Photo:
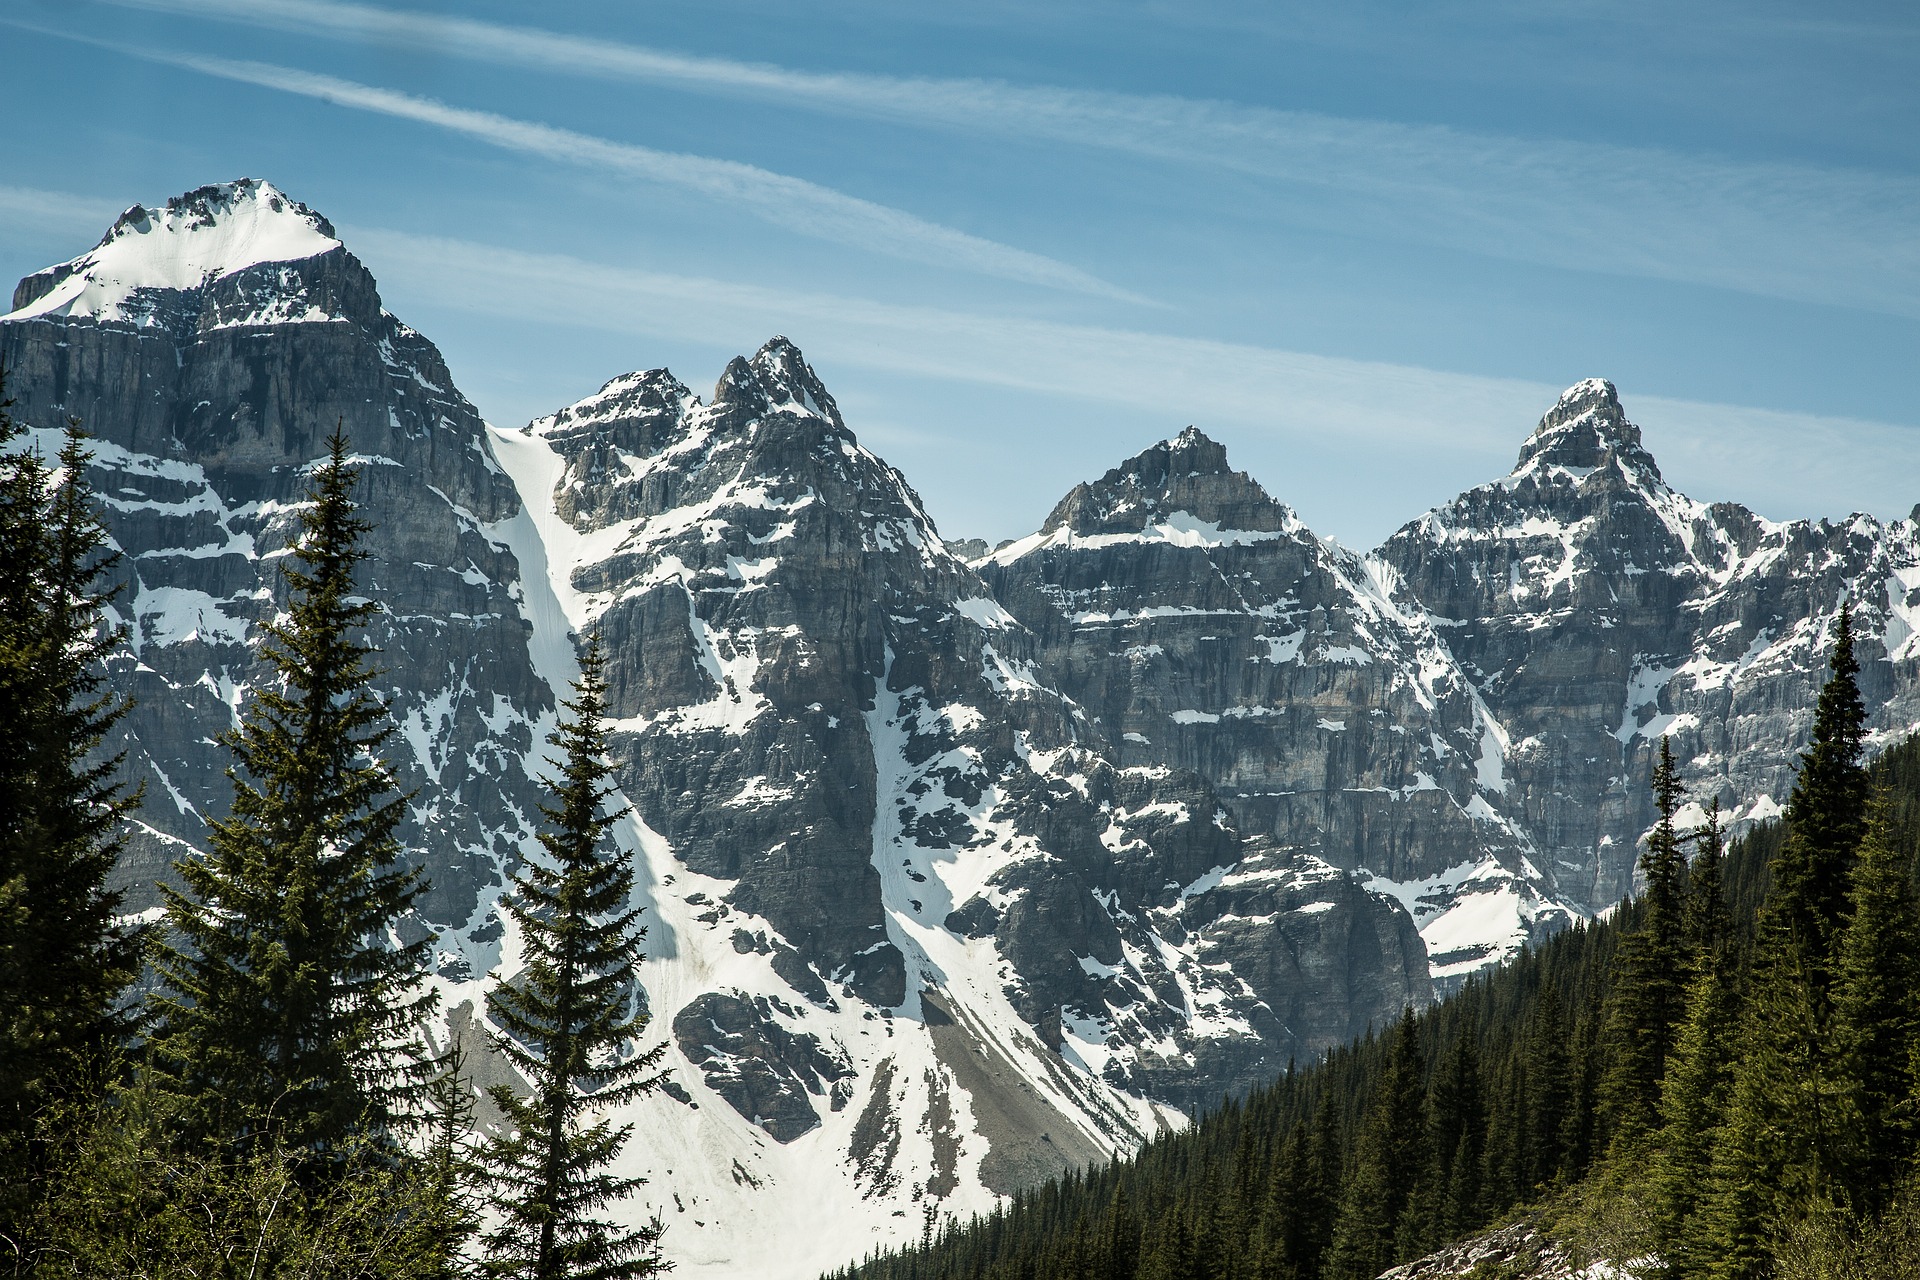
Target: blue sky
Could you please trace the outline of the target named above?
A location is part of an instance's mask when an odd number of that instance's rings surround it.
[[[1320,531],[1362,548],[1460,489],[1502,473],[1556,390],[1587,375],[1614,379],[1670,479],[1698,498],[1743,500],[1766,516],[1905,514],[1920,497],[1920,12],[1909,5],[1499,4],[937,3],[333,3],[329,0],[10,0],[0,11],[11,124],[0,136],[0,273],[11,278],[86,250],[121,208],[241,174],[265,177],[326,214],[379,279],[388,307],[440,344],[460,385],[496,424],[520,425],[633,368],[665,365],[704,391],[728,358],[782,332],[804,347],[862,438],[908,474],[948,537],[1029,532],[1071,485],[1193,422]]]

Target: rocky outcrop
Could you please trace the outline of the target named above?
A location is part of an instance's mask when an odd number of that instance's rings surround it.
[[[1630,1268],[1606,1260],[1588,1261],[1578,1260],[1571,1251],[1523,1223],[1501,1228],[1442,1249],[1426,1257],[1383,1272],[1379,1280],[1529,1280],[1629,1280],[1637,1274],[1652,1272],[1651,1265]]]
[[[686,1004],[673,1019],[674,1038],[685,1058],[701,1070],[707,1086],[726,1100],[735,1110],[780,1142],[789,1142],[821,1124],[813,1098],[822,1098],[834,1112],[842,1109],[852,1095],[848,1082],[854,1073],[844,1053],[828,1053],[815,1035],[793,1033],[773,1016],[775,1004],[766,997],[750,998],[735,993],[710,992]]]

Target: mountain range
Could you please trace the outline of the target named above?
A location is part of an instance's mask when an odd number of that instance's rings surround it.
[[[519,962],[495,901],[536,833],[549,730],[590,631],[606,646],[613,759],[650,928],[644,994],[674,1069],[670,1097],[637,1104],[627,1166],[668,1221],[667,1250],[686,1275],[808,1276],[1062,1170],[1116,1154],[1617,902],[1632,889],[1653,753],[1669,737],[1695,807],[1717,801],[1735,828],[1781,811],[1824,673],[1832,618],[1851,600],[1873,731],[1882,741],[1920,727],[1920,519],[1777,522],[1672,490],[1608,382],[1576,383],[1524,439],[1513,471],[1416,518],[1366,555],[1319,536],[1192,426],[1074,487],[1033,535],[996,546],[943,539],[906,478],[862,445],[800,349],[783,337],[729,363],[705,397],[662,368],[629,373],[523,427],[485,424],[430,341],[384,310],[373,278],[322,216],[260,180],[238,180],[126,212],[92,251],[21,280],[0,333],[14,415],[47,440],[72,416],[90,431],[130,641],[111,676],[137,702],[114,743],[147,796],[120,872],[129,911],[152,914],[171,862],[197,846],[229,796],[222,735],[265,674],[251,643],[285,599],[278,568],[309,473],[336,423],[351,437],[369,534],[361,588],[375,601],[394,775],[413,796],[401,838],[434,885],[409,928],[433,933],[449,1034],[472,1043],[486,986]]]

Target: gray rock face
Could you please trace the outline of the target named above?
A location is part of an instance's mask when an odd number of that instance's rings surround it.
[[[684,1056],[702,1071],[707,1086],[726,1099],[739,1112],[780,1142],[791,1141],[819,1125],[821,1119],[806,1095],[828,1096],[832,1111],[843,1109],[852,1094],[847,1082],[854,1073],[844,1055],[826,1052],[815,1035],[793,1033],[774,1017],[770,1000],[712,991],[690,1002],[673,1018],[674,1037]]]
[[[1400,883],[1472,877],[1477,892],[1512,894],[1505,932],[1467,940],[1433,957],[1438,972],[1466,971],[1571,919],[1529,871],[1531,843],[1505,815],[1504,733],[1421,610],[1395,603],[1374,564],[1317,537],[1246,474],[1232,471],[1220,445],[1191,428],[1067,494],[1036,536],[1006,545],[976,563],[998,598],[1040,638],[1043,663],[1093,718],[1115,759],[1191,770],[1212,781],[1238,827],[1349,870]]]
[[[1862,515],[1845,522],[1767,522],[1735,504],[1702,504],[1668,487],[1610,384],[1593,379],[1567,390],[1526,443],[1512,475],[1464,494],[1397,532],[1377,554],[1394,571],[1398,600],[1425,610],[1507,733],[1512,820],[1532,837],[1558,890],[1586,910],[1603,910],[1631,886],[1637,840],[1654,819],[1646,785],[1661,735],[1670,735],[1690,793],[1700,804],[1717,798],[1739,825],[1774,812],[1785,802],[1831,651],[1830,628],[1844,597],[1857,608],[1862,690],[1882,739],[1920,727],[1920,649],[1913,640],[1920,575],[1915,519],[1886,523]]]
[[[1192,428],[1068,493],[1038,533],[974,559],[998,599],[1038,637],[1042,665],[1087,712],[1114,761],[1188,769],[1212,781],[1238,829],[1320,857],[1399,897],[1420,923],[1436,979],[1449,982],[1623,896],[1632,887],[1638,842],[1654,818],[1646,784],[1660,736],[1670,735],[1696,803],[1718,799],[1737,829],[1784,803],[1825,670],[1840,600],[1852,599],[1861,630],[1862,686],[1882,739],[1920,727],[1920,567],[1916,520],[1770,523],[1733,504],[1703,505],[1669,488],[1610,384],[1593,380],[1568,389],[1525,444],[1514,472],[1412,522],[1366,559],[1317,538]]]
[[[130,209],[93,253],[23,280],[0,327],[0,349],[19,420],[48,431],[77,416],[96,440],[95,484],[126,583],[116,606],[132,628],[131,652],[113,671],[115,687],[137,701],[114,740],[148,797],[120,874],[132,911],[156,905],[154,883],[230,802],[226,751],[215,743],[266,670],[254,659],[255,628],[285,604],[276,556],[296,530],[296,504],[334,426],[343,426],[361,463],[356,497],[375,526],[359,581],[384,606],[372,630],[397,728],[389,750],[399,785],[418,794],[400,838],[433,879],[423,914],[449,931],[482,926],[491,894],[538,814],[524,764],[553,696],[530,666],[516,559],[489,531],[518,512],[518,495],[489,455],[482,425],[430,342],[383,310],[372,278],[321,217],[262,183],[247,181],[193,191],[158,210]],[[441,961],[455,974],[485,967],[484,952],[449,934]],[[162,251],[195,259],[189,278],[169,278],[153,264]],[[307,255],[290,261],[253,261],[254,254],[290,244]]]

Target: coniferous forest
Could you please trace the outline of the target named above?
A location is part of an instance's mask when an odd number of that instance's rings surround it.
[[[381,755],[394,725],[372,686],[379,658],[361,632],[379,603],[359,594],[355,569],[365,557],[347,439],[337,431],[312,478],[283,570],[284,602],[259,649],[276,676],[242,704],[230,748],[231,810],[209,825],[207,849],[178,859],[163,919],[141,928],[122,921],[108,881],[125,821],[143,799],[115,783],[119,762],[96,751],[127,706],[105,691],[104,663],[118,659],[127,633],[111,621],[113,559],[87,483],[88,443],[76,422],[54,463],[20,440],[0,391],[0,1171],[0,1273],[52,1277],[638,1277],[661,1272],[657,1227],[619,1228],[607,1211],[638,1184],[607,1171],[629,1132],[587,1113],[582,1090],[627,1099],[653,1090],[660,1049],[640,1048],[648,1020],[634,980],[645,931],[628,905],[631,866],[610,840],[599,665],[593,653],[551,743],[559,753],[542,842],[550,858],[529,860],[504,901],[522,928],[525,971],[492,995],[493,1043],[535,1086],[530,1097],[495,1091],[506,1120],[480,1142],[472,1132],[473,1090],[460,1053],[426,1034],[435,1003],[425,981],[431,936],[399,927],[426,884],[393,835],[406,803]]]
[[[832,1280],[1364,1280],[1494,1225],[1524,1217],[1575,1254],[1610,1260],[1630,1274],[1697,1280],[1909,1277],[1920,1273],[1920,1042],[1920,737],[1867,759],[1849,611],[1841,610],[1830,674],[1786,815],[1726,845],[1715,806],[1704,826],[1682,831],[1673,820],[1685,803],[1666,743],[1650,783],[1662,818],[1643,844],[1641,890],[1603,920],[1566,931],[1447,998],[1242,1098],[1225,1098],[1188,1130],[1158,1138],[1130,1160],[1069,1175],[1019,1195],[1003,1210],[929,1234],[918,1248],[873,1257]]]

